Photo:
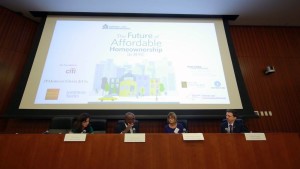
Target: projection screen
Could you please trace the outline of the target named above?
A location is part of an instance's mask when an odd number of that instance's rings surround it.
[[[139,17],[111,16],[79,16],[49,15],[46,19],[33,60],[28,79],[20,98],[18,110],[49,112],[62,110],[91,111],[105,111],[109,115],[109,111],[138,110],[153,111],[157,110],[202,111],[200,110],[211,111],[229,109],[238,109],[243,110],[245,104],[241,96],[236,77],[233,62],[222,18]]]

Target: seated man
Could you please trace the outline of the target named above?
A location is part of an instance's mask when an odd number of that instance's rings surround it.
[[[237,119],[237,115],[235,111],[233,110],[227,110],[226,115],[226,120],[224,120],[221,124],[221,132],[224,133],[245,133],[249,132],[248,128],[246,127],[241,119]]]
[[[125,115],[125,121],[121,123],[118,122],[116,127],[115,130],[116,133],[122,133],[120,134],[129,133],[137,133],[139,132],[139,128],[138,125],[135,125],[135,115],[133,113],[129,112],[128,111]]]

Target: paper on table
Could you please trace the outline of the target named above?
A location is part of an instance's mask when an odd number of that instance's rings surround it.
[[[145,133],[136,133],[134,134],[126,133],[124,137],[124,142],[145,142]]]
[[[72,133],[68,134],[65,134],[64,142],[65,141],[85,141],[86,139],[86,134],[77,134]]]
[[[245,133],[245,136],[246,140],[266,140],[266,137],[264,133]]]
[[[204,140],[204,138],[203,133],[182,133],[183,137],[183,140]]]

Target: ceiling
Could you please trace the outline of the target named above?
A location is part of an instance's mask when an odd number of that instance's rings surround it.
[[[132,13],[177,14],[191,14],[214,15],[240,15],[235,21],[229,21],[229,25],[245,25],[268,26],[300,26],[300,0],[0,0],[0,5],[39,22],[40,18],[34,17],[30,14],[30,11],[40,11],[63,12],[86,12],[123,13]]]

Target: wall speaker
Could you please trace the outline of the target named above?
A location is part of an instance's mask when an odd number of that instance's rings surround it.
[[[274,66],[267,66],[265,70],[265,74],[268,75],[275,72],[275,70]]]

